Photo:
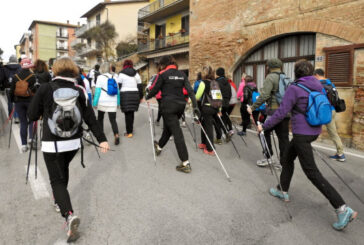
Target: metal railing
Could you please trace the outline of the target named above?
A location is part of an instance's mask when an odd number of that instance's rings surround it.
[[[181,1],[182,0],[157,0],[153,2],[139,10],[138,15],[138,17],[139,19],[151,14],[173,3]]]
[[[75,33],[76,37],[78,37],[82,35],[88,30],[98,25],[100,25],[100,23],[95,21],[93,22],[89,22],[76,29]]]
[[[189,37],[188,33],[177,33],[168,36],[164,38],[150,39],[148,39],[144,44],[143,41],[139,42],[138,47],[138,52],[142,52],[156,50],[171,47],[189,42]]]

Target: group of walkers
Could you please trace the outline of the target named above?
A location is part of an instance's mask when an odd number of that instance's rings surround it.
[[[184,117],[186,106],[189,100],[192,105],[194,121],[201,127],[201,142],[197,146],[210,156],[215,156],[216,152],[215,144],[222,144],[222,136],[228,143],[234,134],[233,125],[230,116],[239,99],[241,104],[242,131],[237,133],[243,138],[251,121],[256,125],[258,133],[263,133],[269,150],[264,160],[258,160],[257,164],[262,167],[270,165],[282,170],[278,186],[270,189],[270,194],[286,202],[290,201],[289,189],[294,170],[294,160],[298,157],[304,173],[317,189],[326,197],[337,212],[338,221],[332,225],[337,230],[343,230],[358,214],[350,208],[336,190],[322,175],[316,165],[311,144],[320,136],[322,124],[312,125],[307,116],[308,105],[312,102],[311,94],[315,92],[329,97],[335,85],[325,78],[323,69],[315,70],[310,62],[303,60],[296,62],[294,70],[296,81],[290,81],[282,71],[282,62],[278,59],[271,59],[267,61],[269,72],[259,92],[252,76],[243,74],[239,88],[226,76],[224,68],[220,67],[215,72],[211,66],[202,67],[193,88],[184,72],[178,70],[178,65],[172,56],[164,56],[158,64],[158,74],[153,76],[145,92],[146,101],[156,96],[159,107],[157,122],[163,119],[163,130],[159,140],[153,142],[155,154],[159,156],[172,136],[181,163],[175,167],[177,171],[188,173],[192,171],[187,148],[180,122]],[[31,123],[43,119],[42,149],[53,193],[55,206],[66,220],[68,241],[77,240],[80,220],[74,213],[67,187],[69,179],[69,165],[79,149],[83,150],[83,121],[99,142],[98,146],[104,154],[110,149],[105,135],[103,120],[107,111],[114,136],[114,144],[119,145],[120,139],[116,116],[119,105],[125,116],[126,131],[123,136],[133,138],[134,113],[138,110],[143,94],[141,78],[134,68],[131,60],[126,60],[121,71],[117,74],[115,67],[108,64],[97,65],[87,75],[68,58],[62,58],[56,61],[52,68],[53,78],[49,74],[46,64],[38,60],[34,66],[30,60],[26,58],[21,60],[20,65],[5,85],[9,101],[9,115],[13,117],[11,108],[13,101],[21,124],[22,151],[27,152],[27,131],[31,139],[34,128]],[[345,161],[342,144],[336,132],[335,113],[330,114],[330,119],[327,128],[338,149],[337,154],[331,158],[340,161]],[[271,138],[273,130],[277,134],[279,145],[279,162],[274,162]],[[8,77],[15,68],[11,56],[6,73]],[[289,141],[289,125],[291,121],[293,139]],[[332,103],[330,109],[338,111],[337,106]],[[94,111],[93,106],[97,111],[97,119]]]

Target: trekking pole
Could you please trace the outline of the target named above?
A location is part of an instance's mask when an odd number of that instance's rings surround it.
[[[91,143],[90,142],[90,141],[85,140],[89,143],[90,143],[90,144],[94,145],[96,151],[99,159],[101,158],[99,152],[97,148],[98,148],[94,140],[92,133],[90,133],[91,142],[93,142]]]
[[[277,146],[274,134],[273,130],[272,132],[272,136],[275,149],[276,153],[276,155],[279,161],[280,161],[280,157]]]
[[[230,118],[227,113],[226,114],[231,122],[233,126],[236,131],[237,133],[238,131],[238,130],[236,126]],[[243,136],[241,135],[239,135],[242,140],[246,146],[248,146]]]
[[[13,120],[13,116],[15,109],[15,105],[10,115],[10,131],[9,135],[8,148],[10,148],[11,138],[12,130]]]
[[[154,144],[154,137],[153,133],[152,118],[151,111],[149,102],[147,102],[148,112],[150,125],[151,137],[152,142],[153,156],[155,164],[155,167],[157,162],[156,160],[156,156]]]
[[[232,137],[230,140],[233,146],[233,147],[238,155],[239,158],[241,158],[241,157],[235,145],[235,142],[234,144]],[[219,116],[221,115],[217,115],[220,121],[223,126],[226,133],[228,134],[227,128],[226,127],[223,122],[221,117]]]
[[[31,158],[33,148],[34,132],[35,125],[33,122],[33,127],[32,129],[33,133],[30,146],[30,150],[28,160],[28,162],[26,176],[26,185],[28,182],[29,173]]]
[[[154,114],[154,110],[152,107],[151,111],[152,109],[152,115],[151,113],[152,117],[153,129],[153,135],[155,138],[155,127]]]
[[[283,192],[283,188],[282,188],[280,180],[278,176],[278,174],[272,163],[268,160],[268,156],[270,160],[272,157],[267,143],[264,134],[263,130],[262,132],[259,133],[259,137],[263,146],[263,153],[268,153],[266,154],[268,155],[264,154],[267,159],[267,160],[272,172],[273,172],[276,179],[281,192]],[[292,216],[290,212],[286,202],[285,201],[285,206],[290,219],[291,220],[292,220]],[[258,122],[258,125],[260,125],[260,122]]]
[[[37,179],[37,163],[38,151],[37,146],[38,148],[38,122],[36,122],[38,121],[34,122],[34,126],[35,124],[34,129],[33,136],[34,138],[34,133],[35,133],[35,147],[36,145],[35,150],[35,179]]]
[[[231,182],[231,179],[226,170],[219,156],[218,155],[216,150],[209,138],[205,130],[202,125],[197,116],[194,117],[194,118],[198,123],[198,124],[201,128],[201,129],[206,137],[206,138],[211,146],[220,164],[220,165],[224,172],[229,182]]]
[[[346,182],[337,172],[325,159],[318,150],[316,150],[313,146],[312,148],[313,150],[321,159],[334,173],[343,183],[353,194],[364,206],[364,202],[359,196]]]
[[[92,145],[96,148],[101,148],[100,145],[99,145],[92,141],[87,140],[85,137],[82,137],[82,141],[83,140],[90,144],[91,145]],[[111,149],[110,149],[107,151],[116,151]]]

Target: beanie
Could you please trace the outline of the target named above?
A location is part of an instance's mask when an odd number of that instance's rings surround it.
[[[9,58],[9,63],[17,63],[17,59],[15,55],[11,55]]]
[[[31,60],[26,58],[27,59],[22,59],[21,62],[21,66],[23,69],[32,68],[33,66],[32,62]]]
[[[225,72],[224,68],[220,67],[216,70],[216,75],[221,77],[224,76],[225,76]]]

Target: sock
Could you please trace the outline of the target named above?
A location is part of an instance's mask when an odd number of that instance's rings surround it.
[[[189,161],[188,160],[183,162],[182,163],[183,166],[187,166],[188,163],[189,165]]]
[[[346,208],[346,205],[345,204],[343,205],[336,210],[340,213],[341,213],[345,212]]]

